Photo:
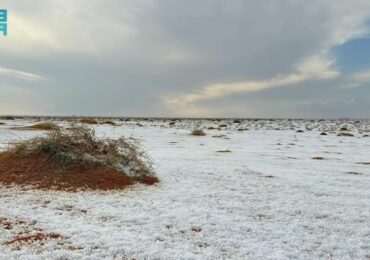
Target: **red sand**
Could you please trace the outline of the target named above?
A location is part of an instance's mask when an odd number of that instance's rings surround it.
[[[140,182],[149,185],[157,183],[158,178],[150,176],[145,176],[141,178],[131,178],[119,171],[112,169],[105,169],[99,166],[82,163],[70,165],[63,165],[50,159],[46,156],[42,154],[37,154],[29,156],[23,156],[15,155],[4,152],[0,154],[0,184],[8,186],[13,185],[26,186],[30,185],[35,188],[45,190],[63,190],[67,191],[90,190],[115,190],[122,189],[137,182]]]

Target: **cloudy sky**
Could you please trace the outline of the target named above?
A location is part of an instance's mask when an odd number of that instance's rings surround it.
[[[0,114],[77,115],[153,116],[207,117],[343,117],[370,118],[370,0],[197,0],[27,0],[0,0],[0,9],[8,9],[8,37],[0,36]]]

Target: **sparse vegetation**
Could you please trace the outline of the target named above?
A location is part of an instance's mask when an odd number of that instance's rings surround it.
[[[207,134],[201,129],[196,129],[192,131],[191,134],[191,135],[196,136],[204,136]]]
[[[94,125],[99,123],[96,119],[90,118],[83,118],[85,119],[81,119],[79,122],[83,124],[92,124]]]
[[[222,153],[228,153],[232,152],[228,149],[224,150],[219,150],[215,152]]]
[[[33,184],[38,187],[44,188],[71,189],[89,188],[96,189],[112,189],[121,188],[135,182],[143,182],[148,184],[152,184],[158,181],[153,172],[150,159],[140,148],[138,144],[135,140],[122,137],[118,139],[98,139],[95,135],[94,131],[85,126],[75,125],[66,130],[60,129],[54,129],[45,136],[31,139],[14,144],[6,151],[0,154],[0,182],[7,184],[13,183],[26,185]]]
[[[222,134],[218,135],[214,135],[211,137],[215,138],[228,139],[230,139],[226,136],[228,135]]]
[[[114,121],[110,120],[105,120],[107,121],[103,121],[101,124],[109,125],[116,126],[117,125]]]
[[[356,164],[366,165],[370,165],[370,162],[359,162]]]
[[[200,227],[193,227],[190,229],[194,232],[198,233],[202,231],[202,228]]]
[[[41,130],[46,131],[55,130],[59,129],[59,126],[57,124],[50,122],[46,122],[42,123],[39,123],[34,125],[21,127],[14,127],[11,129],[20,130]]]
[[[348,172],[349,175],[362,175],[362,173],[356,172]]]
[[[1,116],[0,119],[5,120],[15,120],[15,117],[11,116]]]
[[[341,132],[336,135],[338,136],[349,137],[353,137],[354,135],[350,133],[346,132]]]

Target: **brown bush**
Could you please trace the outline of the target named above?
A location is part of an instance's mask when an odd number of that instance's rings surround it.
[[[42,123],[39,123],[34,125],[21,127],[14,127],[10,129],[19,130],[40,130],[47,131],[59,129],[59,126],[57,124],[50,122],[46,122]]]
[[[78,122],[85,124],[94,124],[92,125],[98,124],[98,121],[96,119],[90,118],[86,118],[82,119]]]
[[[15,117],[11,116],[1,116],[0,119],[5,120],[15,120]]]
[[[102,124],[115,126],[118,125],[114,122],[110,120],[107,120],[102,122],[100,123]]]
[[[338,136],[349,137],[353,137],[354,135],[350,133],[345,132],[341,132],[336,135]]]
[[[204,136],[207,134],[201,129],[195,129],[197,130],[193,130],[191,133],[191,135],[196,136]]]
[[[229,153],[232,151],[228,149],[224,150],[219,150],[215,152],[222,153]]]
[[[150,159],[140,148],[136,140],[123,138],[115,139],[99,139],[95,136],[95,132],[87,127],[74,125],[67,130],[57,129],[50,132],[44,137],[38,137],[20,142],[11,146],[8,150],[0,154],[0,183],[8,185],[14,184],[23,185],[32,185],[38,188],[45,189],[71,190],[86,189],[101,189],[105,190],[122,188],[136,182],[151,184],[158,182],[153,172]]]

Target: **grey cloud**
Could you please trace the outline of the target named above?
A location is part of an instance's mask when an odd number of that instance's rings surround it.
[[[9,18],[13,14],[40,26],[40,32],[25,34],[20,23],[17,33],[22,35],[11,35],[13,24],[9,24],[10,36],[13,40],[12,45],[0,46],[1,56],[0,67],[9,67],[43,76],[48,79],[37,84],[8,80],[6,84],[30,89],[34,94],[52,104],[45,108],[44,114],[72,114],[153,115],[157,116],[188,115],[186,111],[174,108],[170,110],[162,103],[165,98],[178,96],[200,90],[207,85],[255,80],[265,80],[280,74],[291,74],[301,61],[313,55],[320,54],[338,38],[346,40],[350,37],[338,29],[342,24],[338,22],[338,16],[356,14],[366,6],[366,1],[354,1],[345,12],[336,6],[345,4],[341,1],[237,1],[167,1],[163,0],[153,1],[120,1],[116,0],[106,1],[54,1],[38,0],[30,2],[26,0],[12,1],[3,1],[9,10]],[[314,100],[320,98],[320,91],[314,86],[301,87],[298,83],[296,87],[269,89],[260,92],[235,95],[201,103],[196,105],[204,108],[204,116],[213,115],[246,116],[278,114],[295,114],[289,110],[298,102],[292,95],[299,90]],[[336,95],[336,79],[329,82],[315,82],[327,88],[331,95]],[[276,96],[280,102],[267,102]],[[4,87],[4,82],[0,82],[0,92]],[[351,26],[362,25],[360,21]]]

